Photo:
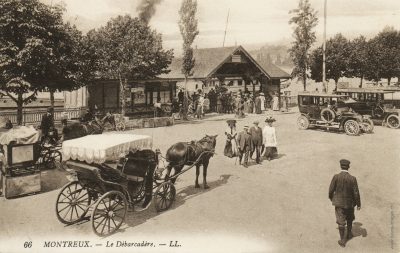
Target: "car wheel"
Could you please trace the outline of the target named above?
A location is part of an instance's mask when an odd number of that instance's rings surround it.
[[[388,116],[386,121],[388,126],[393,129],[399,128],[400,126],[400,120],[399,116],[398,116],[394,114]]]
[[[324,108],[323,110],[322,108],[320,115],[322,120],[327,123],[331,123],[335,120],[336,116],[336,114],[332,109],[328,108]]]
[[[344,129],[346,134],[349,135],[354,136],[359,134],[360,130],[360,128],[358,122],[354,120],[347,120],[344,124]]]
[[[297,120],[297,124],[299,129],[304,130],[308,129],[308,128],[310,124],[310,123],[307,117],[303,115],[301,115]]]
[[[372,120],[368,118],[364,118],[362,124],[362,128],[365,133],[372,133],[374,128],[374,124]]]

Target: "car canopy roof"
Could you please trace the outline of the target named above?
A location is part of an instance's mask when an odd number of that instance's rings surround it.
[[[343,98],[350,97],[347,95],[343,95],[327,93],[316,93],[306,92],[302,92],[297,94],[300,96],[308,96],[319,97],[336,98]]]
[[[394,91],[387,91],[374,89],[356,88],[349,88],[345,89],[338,89],[337,92],[342,92],[359,93],[368,93],[379,94],[394,93]]]

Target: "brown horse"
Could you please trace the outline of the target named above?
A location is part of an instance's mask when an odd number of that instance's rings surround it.
[[[180,173],[185,165],[193,165],[196,161],[196,174],[195,187],[199,189],[198,179],[200,172],[200,166],[203,165],[203,185],[204,189],[208,189],[209,187],[206,180],[207,170],[209,163],[210,158],[213,156],[216,144],[216,139],[217,135],[211,136],[206,135],[205,137],[198,141],[193,141],[189,143],[181,142],[177,143],[173,145],[167,150],[166,157],[167,162],[169,163],[167,167],[167,177],[169,177],[172,168],[174,167],[175,173],[172,177],[177,174]],[[171,179],[172,183],[175,183],[176,177]]]

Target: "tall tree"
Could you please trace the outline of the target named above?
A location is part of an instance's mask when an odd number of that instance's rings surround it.
[[[132,18],[128,15],[124,16],[119,16],[110,20],[105,26],[98,29],[97,31],[93,30],[88,33],[86,41],[90,45],[86,45],[90,51],[94,51],[95,55],[91,61],[93,65],[92,70],[98,68],[97,76],[104,79],[114,78],[120,81],[120,91],[121,113],[126,114],[126,95],[127,79],[143,79],[152,78],[160,74],[170,72],[167,69],[171,61],[173,54],[173,50],[164,50],[162,47],[162,38],[160,34],[153,30],[145,23],[136,18]]]
[[[399,77],[399,59],[400,45],[399,32],[392,27],[386,27],[376,36],[369,41],[368,46],[368,64],[369,66],[367,75],[367,79],[371,80],[380,81],[380,79],[384,78],[388,80],[388,85],[390,85],[390,82],[393,77]]]
[[[193,69],[195,65],[195,60],[193,54],[193,50],[192,45],[196,37],[199,33],[198,28],[198,21],[196,17],[197,7],[197,0],[183,0],[179,12],[180,17],[179,22],[179,27],[183,40],[183,55],[182,72],[185,77],[185,96],[183,109],[184,113],[183,117],[187,121],[188,99],[187,85],[188,77],[193,76]]]
[[[344,36],[340,34],[336,34],[333,38],[329,39],[326,44],[326,78],[331,79],[335,81],[335,90],[337,89],[337,85],[340,78],[344,76],[347,70],[348,63],[349,49],[349,42]],[[310,67],[311,69],[311,78],[317,82],[322,81],[322,47],[319,47],[312,52]]]
[[[62,20],[63,8],[59,6],[49,6],[42,3],[37,0],[28,0],[24,1],[14,0],[1,0],[0,7],[2,14],[0,17],[0,94],[10,97],[17,105],[17,123],[22,125],[22,106],[36,99],[37,92],[42,91],[46,91],[51,87],[71,89],[75,87],[76,83],[73,79],[75,72],[71,65],[66,63],[65,57],[69,57],[67,48],[71,46],[68,34]]]
[[[349,53],[347,58],[348,60],[348,67],[345,74],[346,77],[355,77],[360,78],[360,83],[359,87],[361,88],[363,83],[364,78],[368,69],[368,44],[364,36],[359,36],[351,41],[349,44]]]
[[[306,90],[307,74],[308,69],[309,71],[310,54],[309,50],[313,44],[316,40],[315,32],[313,30],[318,23],[317,13],[311,6],[308,0],[300,0],[299,3],[298,8],[290,11],[289,13],[293,15],[291,19],[289,20],[289,24],[294,24],[294,29],[293,36],[295,40],[292,44],[292,46],[289,50],[289,52],[294,64],[294,68],[291,74],[293,78],[296,77],[303,80],[304,91]]]

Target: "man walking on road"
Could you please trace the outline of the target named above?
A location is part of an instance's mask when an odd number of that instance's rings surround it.
[[[350,240],[353,236],[352,231],[352,223],[355,218],[354,211],[354,207],[357,206],[357,210],[361,209],[360,195],[357,182],[356,177],[349,174],[348,170],[350,166],[350,161],[344,159],[340,160],[341,172],[333,176],[329,189],[329,198],[332,202],[335,207],[335,213],[337,222],[339,229],[340,239],[338,243],[341,247],[345,247],[346,239]],[[345,240],[345,227],[347,221],[347,235]]]
[[[251,157],[253,154],[255,150],[256,153],[256,163],[260,164],[261,162],[260,158],[261,152],[261,148],[263,144],[263,141],[262,130],[259,126],[259,121],[255,121],[253,122],[254,126],[251,127],[249,132],[251,136],[253,148],[251,152]]]
[[[243,166],[246,167],[248,166],[248,160],[249,154],[252,148],[251,145],[252,145],[251,138],[251,137],[248,131],[249,129],[248,125],[244,126],[244,130],[238,134],[237,141],[238,145],[239,159],[239,163],[241,166],[242,159],[244,154],[244,161]]]

